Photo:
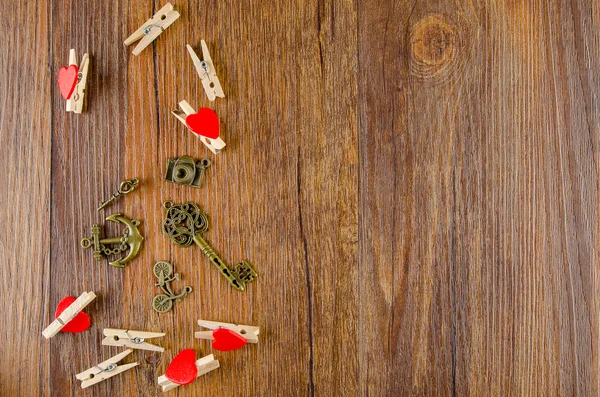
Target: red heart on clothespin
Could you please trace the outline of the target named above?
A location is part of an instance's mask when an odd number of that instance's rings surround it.
[[[245,338],[236,332],[225,328],[218,328],[212,332],[213,338],[212,347],[217,350],[222,351],[229,351],[238,349],[246,345],[249,342]]]
[[[68,68],[64,66],[60,68],[58,75],[58,83],[59,89],[64,99],[69,100],[78,82],[78,65],[70,65]]]
[[[80,312],[60,330],[60,332],[75,333],[79,333],[84,331],[89,328],[91,323],[90,318],[86,313]],[[76,298],[69,296],[61,300],[57,306],[55,314],[55,319],[59,317],[62,312],[66,309],[74,302],[75,302]]]
[[[219,121],[215,112],[208,108],[201,108],[196,114],[192,114],[186,117],[186,124],[190,130],[199,135],[212,139],[218,139],[220,132]]]
[[[178,354],[171,362],[165,373],[166,378],[175,383],[182,385],[186,385],[191,383],[196,379],[198,371],[195,363],[196,361],[196,354],[194,350],[190,349],[185,349]]]

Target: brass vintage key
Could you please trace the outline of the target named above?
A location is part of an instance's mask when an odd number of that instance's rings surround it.
[[[106,207],[112,202],[118,198],[122,195],[127,194],[134,191],[137,186],[140,180],[136,177],[131,179],[122,181],[117,192],[111,197],[107,200],[101,203],[97,210],[100,211]]]
[[[237,264],[234,269],[231,270],[200,235],[208,230],[208,220],[206,215],[202,212],[196,204],[189,202],[181,204],[175,204],[170,201],[166,201],[163,205],[167,211],[166,218],[163,223],[162,227],[163,233],[171,239],[176,244],[187,248],[195,242],[201,248],[203,252],[220,271],[233,287],[240,291],[244,291],[247,283],[253,282],[257,274],[248,261],[243,261]]]

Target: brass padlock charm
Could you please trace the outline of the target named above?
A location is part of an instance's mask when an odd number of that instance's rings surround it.
[[[119,213],[115,213],[106,218],[107,221],[118,223],[127,226],[122,237],[103,238],[103,226],[95,224],[92,229],[92,237],[81,239],[81,245],[84,249],[93,248],[94,252],[94,257],[98,262],[105,257],[117,255],[122,253],[128,251],[127,255],[109,263],[115,267],[122,268],[138,255],[144,237],[140,233],[138,229],[140,222],[139,220],[131,220],[123,216]],[[118,245],[118,247],[112,249],[107,247],[109,245]]]

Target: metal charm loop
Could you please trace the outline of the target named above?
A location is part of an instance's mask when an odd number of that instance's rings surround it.
[[[105,369],[100,368],[102,367],[96,366],[100,371],[105,372],[110,372],[117,368],[118,365],[114,363],[112,363],[108,365],[107,366]]]
[[[160,25],[156,24],[152,24],[148,25],[144,28],[143,33],[145,35],[149,35],[153,27],[157,27],[161,29],[161,32],[164,32],[164,28]]]
[[[145,339],[140,337],[137,337],[133,338],[129,335],[129,331],[125,331],[125,334],[129,340],[130,341],[133,343],[137,344],[141,344],[144,343]]]

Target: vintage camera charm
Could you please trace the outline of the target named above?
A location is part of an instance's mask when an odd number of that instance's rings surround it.
[[[204,172],[211,164],[210,160],[205,158],[198,161],[189,156],[182,156],[176,159],[170,158],[168,161],[165,180],[178,184],[190,186],[196,188],[200,188],[202,184]]]

